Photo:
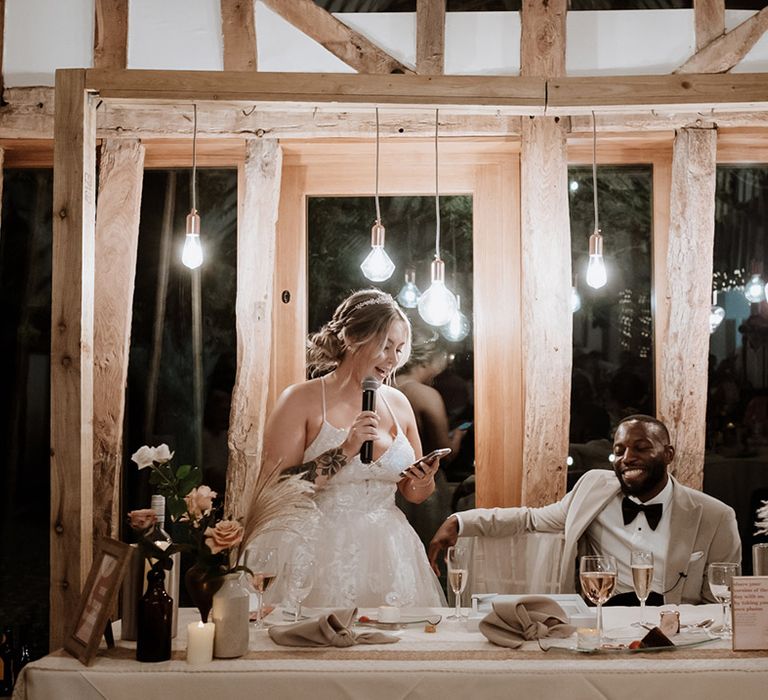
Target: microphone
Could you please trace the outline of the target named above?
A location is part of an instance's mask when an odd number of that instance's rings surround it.
[[[376,391],[380,386],[380,382],[373,377],[368,376],[362,381],[362,411],[375,411],[376,395]],[[368,440],[362,443],[360,454],[360,459],[362,463],[368,463],[372,462],[373,448],[373,441]]]

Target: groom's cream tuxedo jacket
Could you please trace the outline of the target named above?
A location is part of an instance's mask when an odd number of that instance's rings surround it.
[[[716,561],[741,562],[741,545],[733,509],[714,498],[684,486],[673,479],[671,513],[662,517],[671,517],[670,530],[671,539],[667,552],[664,586],[666,603],[687,603],[716,602],[706,582],[707,564]],[[551,505],[539,508],[502,508],[469,510],[460,514],[462,525],[461,536],[508,536],[526,532],[562,532],[566,536],[560,567],[560,589],[564,594],[577,591],[576,567],[578,557],[586,553],[581,543],[582,536],[598,513],[620,492],[620,483],[612,470],[593,470],[586,473],[563,499]]]

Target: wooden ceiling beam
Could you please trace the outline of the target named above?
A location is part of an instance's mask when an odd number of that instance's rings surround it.
[[[440,75],[444,73],[445,43],[445,22],[446,0],[417,0],[416,56],[416,73],[423,75]]]
[[[128,14],[128,0],[95,0],[94,5],[95,20],[94,25],[94,40],[93,57],[94,67],[105,69],[125,69],[127,64]]]
[[[741,61],[763,35],[768,28],[768,8],[767,6],[729,32],[721,35],[701,49],[675,71],[675,73],[724,73],[729,71]]]
[[[549,78],[565,75],[566,43],[566,24],[567,0],[523,0],[521,19],[521,76]]]
[[[254,0],[220,0],[220,5],[223,41],[223,63],[225,71],[257,71],[257,42],[255,24]]]
[[[414,72],[412,68],[400,62],[361,34],[338,20],[330,13],[317,5],[311,0],[261,0],[264,4],[305,34],[319,43],[327,50],[359,73],[376,74],[402,73],[409,74]]]
[[[725,0],[694,0],[694,14],[696,46],[697,52],[725,33]]]

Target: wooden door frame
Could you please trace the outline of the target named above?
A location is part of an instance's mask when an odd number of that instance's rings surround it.
[[[475,412],[483,417],[476,425],[477,503],[484,506],[519,504],[522,479],[523,402],[522,385],[520,294],[521,284],[519,164],[519,141],[508,139],[445,139],[440,142],[440,194],[471,194],[473,198],[473,301]],[[375,184],[373,140],[283,141],[284,160],[276,258],[275,297],[276,301],[271,376],[270,406],[285,387],[305,379],[304,343],[307,333],[306,207],[309,196],[372,196]],[[428,139],[385,141],[381,146],[379,191],[383,195],[434,195],[434,143]]]

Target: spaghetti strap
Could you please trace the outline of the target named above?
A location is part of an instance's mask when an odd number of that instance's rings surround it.
[[[319,378],[321,382],[322,400],[322,418],[324,424],[326,421],[326,394],[325,390],[324,377]]]
[[[396,416],[394,412],[391,408],[388,402],[385,398],[381,393],[381,399],[387,408],[392,418],[396,428],[398,434],[402,433]]]

